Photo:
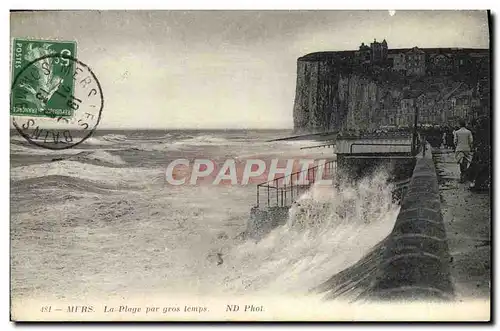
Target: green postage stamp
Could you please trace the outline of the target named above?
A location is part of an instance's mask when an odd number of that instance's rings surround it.
[[[12,57],[12,85],[10,114],[14,116],[63,117],[71,117],[79,105],[79,100],[74,97],[74,83],[73,75],[75,71],[75,62],[69,60],[76,57],[76,42],[70,41],[33,40],[16,38],[13,40]]]

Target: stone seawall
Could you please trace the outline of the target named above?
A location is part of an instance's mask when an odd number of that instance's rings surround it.
[[[449,269],[450,257],[442,214],[436,170],[430,154],[429,156],[418,159],[406,194],[402,202],[401,209],[393,229],[386,242],[377,272],[367,292],[370,299],[381,300],[448,300],[453,298],[454,289],[451,282]]]
[[[437,174],[431,153],[427,152],[417,157],[408,186],[401,203],[401,208],[391,233],[363,258],[352,266],[335,275],[310,291],[326,294],[325,299],[337,299],[379,301],[412,301],[416,300],[435,301],[454,300],[454,289],[451,281],[450,268],[451,259],[445,225],[443,220]],[[285,224],[288,216],[288,207],[274,207],[266,210],[252,209],[245,236],[256,239],[260,239],[276,227]]]

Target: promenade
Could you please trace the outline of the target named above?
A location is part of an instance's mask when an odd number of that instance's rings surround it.
[[[489,192],[479,193],[473,192],[468,189],[470,183],[459,183],[459,168],[455,160],[453,151],[448,149],[433,149],[432,153],[438,176],[442,211],[451,258],[450,263],[451,277],[457,300],[490,298],[491,248],[491,213],[490,196]]]

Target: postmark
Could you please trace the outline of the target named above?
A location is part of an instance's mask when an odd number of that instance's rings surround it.
[[[32,45],[24,47],[31,55],[23,58],[32,60],[24,64],[22,60],[16,61],[14,55],[13,68],[14,75],[11,91],[11,115],[13,125],[21,135],[31,143],[40,147],[57,150],[71,148],[83,142],[91,136],[99,124],[104,104],[104,99],[102,89],[98,79],[88,65],[75,58],[67,47],[55,52],[46,44],[42,44],[37,47]],[[18,44],[14,40],[14,54],[16,53]],[[33,54],[42,56],[33,58]]]

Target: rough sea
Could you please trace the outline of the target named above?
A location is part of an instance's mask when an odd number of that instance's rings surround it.
[[[240,185],[168,185],[165,180],[165,169],[172,160],[179,158],[193,159],[202,158],[222,163],[228,158],[243,160],[248,158],[283,159],[307,157],[326,158],[333,156],[332,148],[300,150],[319,143],[312,141],[290,141],[266,142],[271,139],[288,136],[290,131],[252,131],[244,130],[222,131],[179,131],[98,131],[89,139],[72,149],[56,151],[41,148],[30,144],[15,132],[11,133],[10,205],[11,257],[11,296],[17,298],[30,297],[68,299],[91,297],[95,295],[126,298],[138,295],[177,295],[186,294],[199,296],[260,294],[308,296],[311,290],[339,272],[355,264],[391,232],[399,207],[392,202],[391,190],[383,174],[377,174],[358,183],[356,187],[345,185],[337,188],[313,187],[300,198],[307,209],[306,213],[291,209],[288,222],[259,241],[241,238],[256,198],[256,184]]]

